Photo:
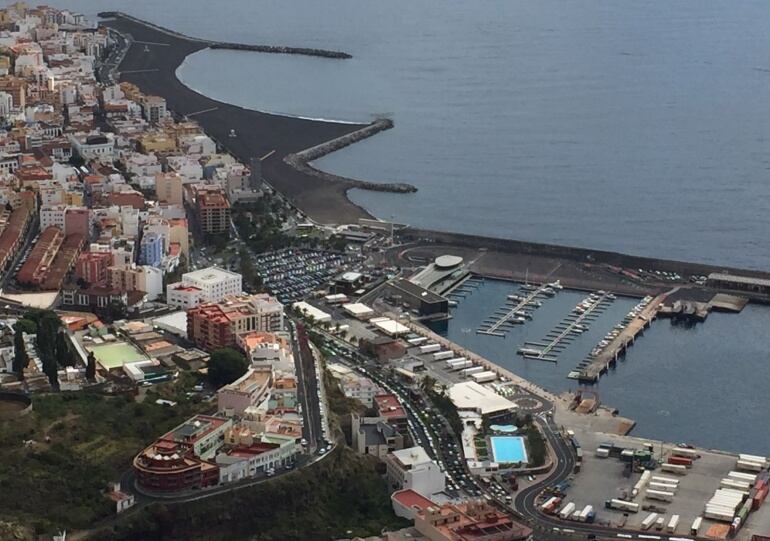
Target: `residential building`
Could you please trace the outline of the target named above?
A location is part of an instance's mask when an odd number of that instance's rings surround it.
[[[166,304],[172,307],[179,308],[183,310],[187,310],[196,306],[204,302],[202,290],[198,287],[185,285],[183,282],[177,282],[179,283],[169,284],[166,289]]]
[[[39,236],[37,241],[30,252],[28,257],[18,272],[16,277],[19,284],[26,285],[40,285],[43,281],[50,267],[64,240],[64,235],[61,229],[55,226],[51,226],[44,229]]]
[[[404,435],[408,434],[408,421],[406,411],[398,399],[394,394],[382,394],[374,396],[373,400],[374,406],[377,416],[384,418],[390,424],[396,428],[398,432]]]
[[[163,260],[164,250],[164,239],[162,235],[154,232],[150,232],[143,235],[140,245],[140,253],[139,262],[144,265],[148,265],[154,267],[160,267]]]
[[[85,160],[97,160],[104,163],[111,163],[114,157],[114,136],[110,133],[104,133],[88,134],[80,133],[69,135],[69,140],[73,149],[79,156]]]
[[[166,100],[164,98],[157,96],[145,96],[141,104],[144,118],[149,122],[153,124],[157,124],[167,116]]]
[[[446,503],[440,506],[432,506],[425,508],[423,503],[407,498],[406,502],[416,504],[417,510],[414,519],[414,525],[416,530],[431,541],[533,541],[533,532],[531,528],[513,521],[509,515],[502,512],[485,500],[473,500],[461,503]]]
[[[82,235],[85,239],[90,239],[92,231],[91,211],[87,208],[66,207],[64,218],[64,231],[65,235],[78,234]]]
[[[380,417],[361,417],[354,413],[352,417],[351,427],[352,447],[360,454],[368,454],[383,460],[390,453],[404,448],[404,438],[395,428]]]
[[[417,446],[411,448],[396,450],[389,454],[385,458],[387,480],[390,488],[396,490],[411,489],[426,497],[444,490],[445,486],[445,475],[437,463],[431,459],[422,447]]]
[[[272,369],[249,369],[244,375],[234,382],[224,386],[217,391],[218,412],[228,417],[236,416],[241,417],[247,408],[258,404],[266,398],[273,381]]]
[[[203,293],[204,302],[219,302],[223,300],[227,297],[238,295],[242,293],[242,275],[215,266],[189,272],[182,275],[182,283],[200,288]]]
[[[225,234],[229,231],[230,225],[231,211],[230,204],[224,192],[219,188],[207,188],[197,190],[196,199],[195,198],[198,222],[203,232],[208,235],[218,235]]]
[[[160,173],[155,175],[155,186],[156,196],[158,201],[176,205],[183,205],[183,179],[177,172],[170,172],[168,173]]]
[[[226,298],[224,302],[216,304],[203,304],[191,309],[187,313],[188,320],[187,325],[188,339],[203,349],[209,351],[223,347],[233,347],[237,345],[236,337],[240,334],[256,331],[281,331],[283,326],[283,305],[274,298],[266,294]]]
[[[107,269],[112,263],[112,254],[109,252],[92,252],[88,251],[80,254],[76,263],[75,272],[76,277],[90,284],[99,284],[106,283],[107,279]]]
[[[152,492],[177,492],[219,484],[219,469],[216,464],[209,461],[215,458],[224,441],[225,432],[233,425],[231,420],[213,416],[197,415],[173,429],[145,449],[133,459],[133,467],[137,483],[145,489]]]
[[[293,360],[293,356],[291,346],[288,340],[284,337],[272,332],[266,332],[255,331],[236,336],[236,343],[239,348],[246,353],[253,366],[267,366],[284,363]]]

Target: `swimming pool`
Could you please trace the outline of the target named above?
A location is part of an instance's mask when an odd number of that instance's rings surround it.
[[[502,464],[511,463],[526,463],[528,460],[523,438],[516,436],[495,436],[490,439],[494,461]]]

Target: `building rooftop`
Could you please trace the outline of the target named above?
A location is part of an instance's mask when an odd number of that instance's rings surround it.
[[[478,411],[483,415],[510,410],[517,407],[514,403],[499,395],[492,390],[475,382],[470,381],[454,384],[449,390],[449,397],[457,408],[463,410],[474,410]]]
[[[431,458],[423,448],[419,446],[393,451],[392,454],[399,462],[407,468],[411,468],[413,466],[426,463],[431,461]]]
[[[387,419],[394,418],[402,418],[406,416],[406,413],[403,407],[395,395],[389,394],[382,394],[374,397],[373,399],[379,415]]]
[[[227,279],[240,278],[239,274],[214,266],[186,273],[182,277],[182,281],[194,281],[209,284],[213,284]]]
[[[201,415],[197,415],[189,419],[166,434],[160,439],[169,442],[173,442],[193,444],[228,422],[228,420],[220,417]]]
[[[708,276],[708,280],[715,281],[731,282],[734,283],[764,287],[770,287],[770,280],[766,279],[751,277],[737,275],[725,273],[712,273]]]
[[[220,391],[227,391],[241,393],[250,393],[255,390],[263,388],[268,385],[272,377],[272,371],[268,370],[258,370],[250,369],[245,374],[235,381],[223,387]]]
[[[423,496],[417,492],[411,489],[406,489],[404,490],[397,491],[392,494],[391,499],[395,500],[405,507],[415,509],[424,510],[430,507],[434,507],[438,504]]]

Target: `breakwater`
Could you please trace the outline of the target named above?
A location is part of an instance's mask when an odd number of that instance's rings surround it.
[[[707,275],[713,272],[725,272],[760,278],[770,278],[770,273],[761,271],[731,267],[629,255],[622,253],[553,244],[549,244],[437,231],[409,227],[401,231],[402,236],[410,240],[430,239],[435,242],[470,248],[485,248],[502,252],[549,257],[583,263],[601,264],[624,268],[658,270],[677,273],[682,276],[697,275]]]
[[[345,52],[322,49],[273,45],[245,44],[215,41],[191,37],[137,18],[120,11],[110,11],[108,12],[101,12],[97,15],[103,19],[121,18],[147,27],[172,37],[202,44],[212,49],[250,51],[264,53],[283,54],[311,56],[333,59],[349,59],[353,56]]]
[[[221,42],[213,42],[208,46],[212,49],[236,50],[241,51],[251,51],[263,53],[290,54],[297,55],[314,56],[335,59],[349,59],[353,56],[344,52],[320,49],[282,46],[255,45]]]
[[[301,151],[284,157],[284,162],[300,172],[326,181],[346,183],[349,189],[356,188],[367,190],[400,193],[412,193],[418,191],[415,186],[405,183],[377,183],[348,178],[321,171],[311,166],[310,163],[330,153],[372,136],[378,133],[392,128],[394,124],[391,119],[380,119],[355,131]]]

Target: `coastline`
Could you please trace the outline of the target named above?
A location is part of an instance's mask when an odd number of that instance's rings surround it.
[[[245,164],[261,159],[262,176],[269,185],[281,193],[312,220],[324,224],[356,223],[360,218],[374,218],[370,213],[347,198],[347,191],[353,188],[374,189],[401,192],[414,191],[414,187],[398,184],[374,183],[331,175],[313,173],[314,168],[306,165],[299,170],[285,161],[287,157],[348,137],[355,143],[355,133],[367,129],[372,136],[383,129],[371,129],[376,124],[346,123],[313,120],[267,113],[225,103],[205,96],[188,87],[176,77],[176,71],[188,56],[210,46],[212,42],[188,37],[118,12],[100,13],[109,19],[100,21],[100,25],[133,38],[117,70],[119,80],[136,84],[143,92],[164,97],[170,110],[180,117],[193,116],[208,135]],[[230,130],[235,130],[237,137],[229,137]]]

